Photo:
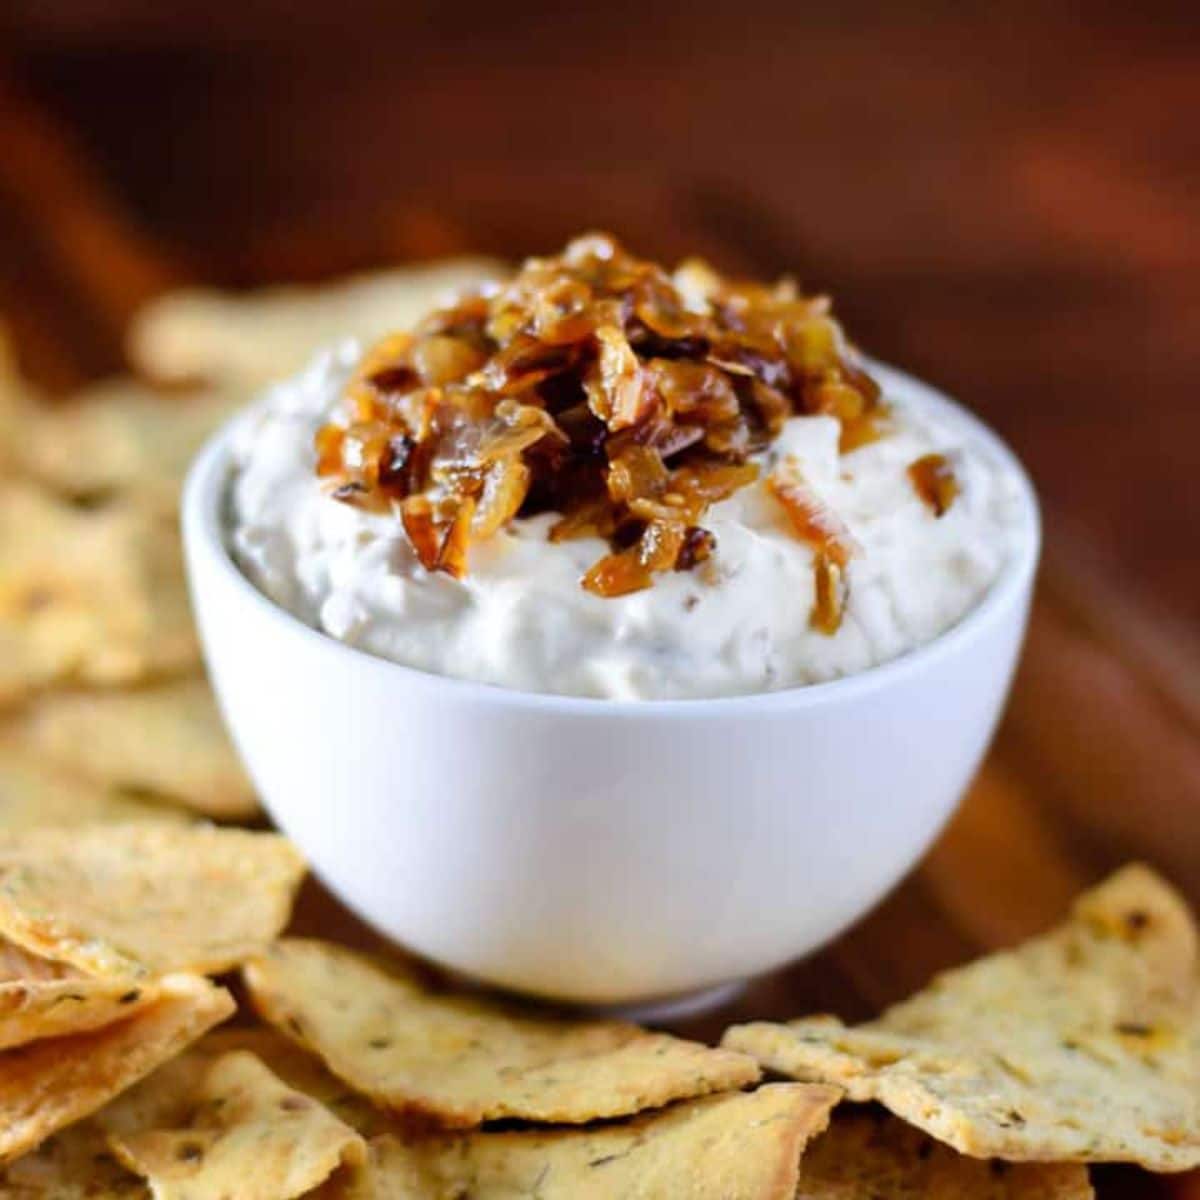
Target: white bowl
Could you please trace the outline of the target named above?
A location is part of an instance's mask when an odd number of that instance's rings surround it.
[[[889,369],[886,379],[963,422],[1021,481],[1028,528],[1023,547],[975,610],[938,639],[890,663],[835,682],[745,697],[678,701],[620,702],[530,694],[436,676],[372,656],[314,630],[262,595],[240,572],[227,550],[222,517],[230,470],[230,427],[214,437],[193,466],[184,492],[183,521],[193,601],[212,678],[232,735],[269,810],[333,891],[377,929],[442,965],[498,986],[585,1004],[635,1004],[679,996],[766,971],[817,948],[863,914],[913,865],[945,823],[982,758],[1006,696],[1025,627],[1040,541],[1036,499],[1017,461],[992,432],[930,389]]]

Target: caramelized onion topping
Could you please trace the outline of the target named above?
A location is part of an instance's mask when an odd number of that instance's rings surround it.
[[[834,635],[841,625],[847,597],[847,589],[844,568],[826,554],[818,553],[815,563],[815,601],[810,620],[812,627],[827,635]]]
[[[815,599],[810,621],[812,627],[831,636],[840,628],[848,592],[844,570],[857,547],[851,534],[836,512],[822,501],[815,491],[802,480],[795,469],[785,468],[772,475],[767,482],[768,489],[784,508],[796,536],[814,548]]]
[[[931,453],[915,460],[908,468],[908,475],[917,494],[934,515],[940,519],[946,512],[960,493],[960,484],[948,459],[943,454]]]
[[[767,482],[771,493],[784,507],[796,536],[839,567],[845,567],[855,549],[855,543],[848,529],[834,510],[824,503],[817,494],[794,473],[777,472]]]
[[[843,451],[880,436],[883,413],[878,386],[853,360],[825,298],[801,296],[790,281],[771,286],[726,279],[699,261],[686,263],[673,274],[627,253],[613,238],[598,233],[575,240],[557,258],[529,259],[511,282],[470,295],[427,316],[411,334],[393,334],[367,352],[346,389],[344,409],[316,435],[317,472],[337,499],[372,512],[397,514],[423,567],[463,578],[472,541],[489,537],[515,517],[557,512],[551,540],[602,537],[611,550],[584,575],[583,587],[609,598],[649,587],[660,572],[691,569],[714,553],[715,537],[702,526],[707,509],[758,478],[751,456],[771,443],[791,415],[824,413],[840,421]],[[818,627],[835,626],[849,542],[785,486],[773,487],[799,536],[818,548]]]

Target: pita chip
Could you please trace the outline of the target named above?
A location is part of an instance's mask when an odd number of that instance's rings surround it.
[[[211,689],[202,677],[164,681],[133,689],[46,693],[32,702],[14,726],[29,746],[49,760],[96,785],[164,798],[214,819],[245,819],[258,813],[257,798],[228,738]]]
[[[113,1097],[183,1050],[187,1045],[233,1012],[235,1005],[227,992],[200,978],[180,974],[160,981],[162,993],[155,1003],[127,1019],[87,1033],[38,1041],[0,1053],[0,1164],[8,1162],[33,1149],[57,1131],[95,1112]]]
[[[0,832],[12,832],[41,827],[69,827],[103,822],[116,823],[144,820],[180,821],[184,818],[177,810],[140,801],[75,776],[47,762],[30,747],[19,743],[12,736],[0,738]]]
[[[236,388],[255,389],[301,369],[316,352],[350,336],[370,343],[395,330],[407,328],[446,297],[502,275],[503,267],[491,260],[463,257],[356,277],[319,287],[279,287],[242,295],[199,289],[169,292],[153,302],[135,318],[127,345],[132,359],[150,377],[163,380],[203,379]]]
[[[1178,893],[1147,868],[1134,864],[1078,898],[1066,922],[1044,936],[937,977],[928,988],[867,1025],[848,1029],[830,1016],[804,1019],[785,1025],[761,1023],[733,1027],[723,1044],[755,1056],[764,1066],[789,1077],[840,1085],[854,1101],[876,1100],[904,1120],[967,1155],[1021,1161],[1132,1162],[1156,1171],[1179,1171],[1200,1165],[1200,991],[1198,987],[1197,932],[1192,915]]]
[[[36,955],[65,963],[95,976],[144,977],[179,971],[219,974],[262,952],[286,924],[305,867],[294,847],[280,835],[204,826],[138,823],[73,829],[36,829],[17,834],[0,834],[0,936]]]
[[[536,1195],[540,1200],[609,1200],[618,1196],[647,1200],[794,1200],[799,1162],[806,1142],[823,1128],[840,1093],[830,1088],[777,1084],[749,1093],[733,1093],[690,1101],[619,1124],[586,1130],[566,1129],[511,1132],[478,1132],[407,1140],[386,1136],[372,1142],[369,1163],[318,1193],[320,1200],[448,1200],[469,1195],[473,1200],[515,1200]]]
[[[85,512],[23,483],[0,485],[0,705],[48,683],[71,682],[105,686],[126,684],[198,666],[199,649],[190,614],[178,536],[173,524],[137,507],[122,504]]]
[[[808,1146],[801,1161],[796,1200],[963,1200],[1091,1200],[1093,1193],[1086,1167],[1080,1164],[1015,1163],[969,1158],[934,1140],[921,1131],[878,1109],[857,1110],[845,1105],[836,1111],[827,1131]]]
[[[249,1052],[237,1051],[201,1060],[192,1079],[180,1079],[169,1063],[163,1070],[169,1077],[157,1103],[148,1105],[158,1120],[110,1133],[110,1145],[122,1163],[148,1180],[155,1200],[288,1200],[308,1194],[341,1165],[363,1163],[366,1148],[362,1138],[311,1097],[288,1087]],[[128,1114],[148,1110],[137,1102],[139,1090],[155,1091],[158,1082],[153,1075],[128,1096]]]
[[[385,1109],[425,1116],[451,1127],[468,1127],[501,1117],[570,1124],[627,1115],[682,1099],[746,1086],[758,1079],[758,1068],[747,1056],[651,1032],[623,1022],[558,1020],[506,1007],[474,997],[429,991],[417,978],[398,967],[390,970],[340,946],[302,939],[284,939],[245,967],[244,974],[253,1002],[265,1018],[293,1040],[320,1055],[329,1070]]]

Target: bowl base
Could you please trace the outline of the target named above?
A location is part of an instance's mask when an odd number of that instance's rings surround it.
[[[439,972],[443,979],[464,990],[482,995],[524,1002],[583,1019],[617,1019],[646,1024],[662,1024],[704,1015],[732,1002],[749,986],[750,978],[741,978],[693,991],[635,1002],[593,1003],[558,1000],[496,987],[479,979],[451,969],[441,968]]]
[[[680,995],[629,1004],[595,1005],[573,1005],[573,1010],[583,1015],[598,1018],[617,1018],[645,1024],[659,1024],[703,1015],[729,1004],[747,988],[750,979],[738,979]]]

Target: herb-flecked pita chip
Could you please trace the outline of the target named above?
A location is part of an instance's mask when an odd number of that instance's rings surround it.
[[[930,1138],[927,1134],[879,1110],[855,1110],[845,1106],[836,1111],[827,1131],[808,1145],[801,1161],[796,1200],[964,1200],[1089,1200],[1093,1195],[1086,1166],[1078,1164],[1009,1163],[999,1160],[968,1158]]]
[[[44,761],[32,748],[18,744],[13,738],[0,736],[0,831],[7,832],[43,827],[152,820],[180,821],[186,819],[178,810],[133,799],[75,776]]]
[[[368,1138],[396,1129],[397,1121],[328,1071],[318,1057],[267,1025],[223,1027],[208,1035],[189,1052],[188,1059],[197,1062],[238,1051],[251,1053],[289,1087],[315,1099],[343,1122]]]
[[[312,1098],[286,1086],[249,1052],[234,1052],[203,1062],[196,1078],[170,1095],[176,1111],[161,1114],[165,1123],[113,1133],[109,1143],[121,1162],[149,1180],[155,1200],[288,1200],[308,1194],[341,1165],[362,1163],[366,1147],[361,1137]],[[136,1089],[155,1087],[153,1076]]]
[[[469,1196],[473,1200],[610,1200],[616,1196],[650,1200],[794,1200],[799,1159],[806,1142],[823,1128],[840,1093],[834,1089],[775,1083],[749,1093],[737,1093],[694,1100],[620,1124],[593,1129],[481,1132],[407,1139],[386,1136],[371,1142],[369,1163],[316,1193],[320,1200],[449,1200]]]
[[[267,1025],[226,1025],[211,1032],[190,1047],[186,1053],[164,1065],[143,1083],[118,1098],[95,1117],[109,1133],[122,1134],[177,1121],[188,1106],[186,1098],[198,1087],[206,1070],[219,1059],[232,1054],[250,1054],[290,1089],[312,1097],[344,1123],[367,1137],[396,1130],[398,1123],[328,1072],[314,1055],[298,1046]]]
[[[111,1152],[104,1134],[87,1119],[66,1128],[6,1167],[0,1167],[0,1200],[150,1200],[150,1194],[142,1180],[125,1169]]]
[[[252,389],[287,375],[303,366],[315,352],[348,335],[368,341],[413,324],[444,296],[503,274],[503,268],[490,260],[461,258],[408,267],[348,279],[319,287],[278,287],[242,296],[201,289],[172,291],[153,302],[137,316],[131,328],[128,347],[131,358],[148,375],[162,380],[201,379]]]
[[[1196,927],[1185,903],[1168,885],[1145,867],[1131,865],[1079,898],[1066,923],[1040,938],[937,977],[928,988],[867,1025],[849,1029],[833,1018],[817,1017],[784,1025],[750,1024],[728,1030],[724,1045],[753,1054],[765,1066],[792,1077],[844,1086],[851,1100],[877,1100],[906,1121],[968,1155],[1023,1161],[1127,1161],[1165,1172],[1200,1166],[1200,1006]]]
[[[182,482],[191,459],[209,434],[237,410],[238,397],[209,391],[198,395],[165,396],[132,379],[115,379],[88,387],[67,404],[41,407],[29,413],[20,442],[19,468],[53,490],[73,499],[95,499],[124,493],[156,511],[172,514],[177,510]]]
[[[56,681],[115,686],[184,670],[199,663],[199,649],[190,615],[178,536],[172,523],[132,505],[120,504],[93,511],[82,511],[24,484],[6,483],[0,491],[0,703],[15,700],[31,690]]]
[[[264,956],[247,964],[244,974],[254,1003],[265,1018],[290,1037],[317,1052],[333,1073],[388,1109],[424,1114],[452,1127],[469,1127],[490,1119],[509,1117],[568,1124],[626,1115],[681,1099],[744,1086],[759,1078],[752,1059],[614,1021],[565,1021],[519,1012],[473,997],[430,992],[412,975],[391,971],[341,947],[316,941],[289,938],[272,946]]]
[[[0,941],[0,1051],[40,1039],[96,1029],[128,1017],[153,1003],[160,996],[156,985],[131,985],[128,980],[92,978],[71,967],[39,958],[13,945]]]
[[[185,1048],[190,1043],[233,1012],[235,1005],[228,993],[203,979],[179,974],[160,981],[161,994],[155,1003],[129,1018],[90,1032],[38,1041],[0,1053],[0,1163],[5,1163],[32,1149],[60,1129],[88,1115]]]
[[[259,810],[254,791],[230,744],[210,689],[203,678],[184,678],[127,690],[48,693],[34,701],[16,727],[30,745],[46,758],[95,783],[170,799],[206,816],[224,819],[247,818]]]
[[[0,834],[0,935],[34,954],[67,963],[93,975],[134,977],[178,971],[220,973],[261,952],[286,924],[305,865],[291,843],[279,835],[201,826],[140,823],[67,829],[36,829],[17,834]]]

